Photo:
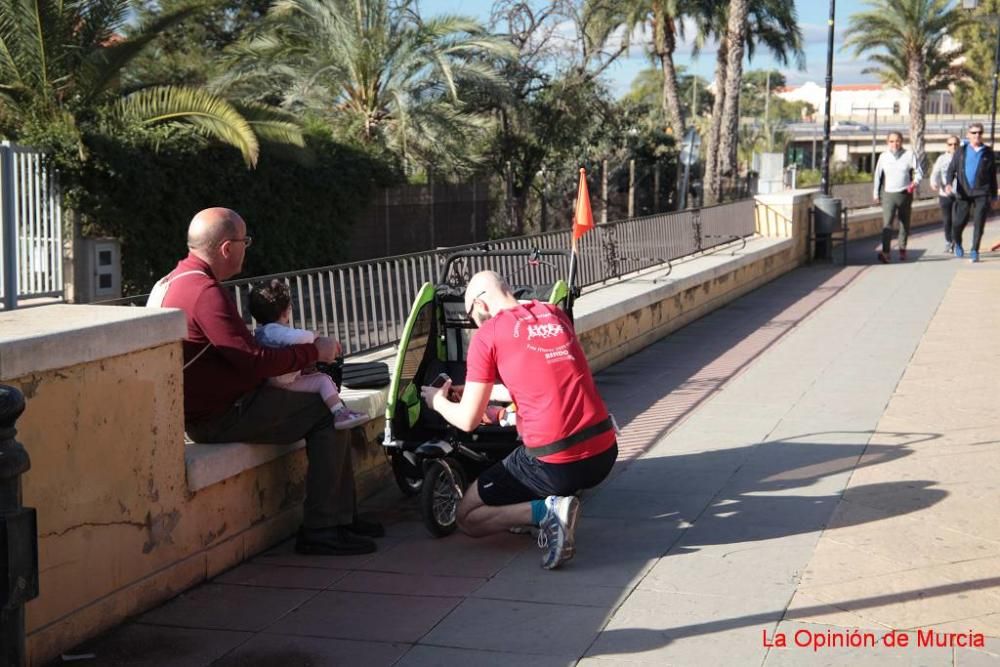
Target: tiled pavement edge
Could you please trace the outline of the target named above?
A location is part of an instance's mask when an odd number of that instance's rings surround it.
[[[606,484],[586,496],[575,561],[555,573],[540,570],[538,551],[527,537],[504,535],[484,540],[427,537],[411,507],[393,494],[383,515],[392,522],[378,553],[367,558],[296,557],[286,544],[80,648],[98,655],[90,664],[201,665],[599,665],[881,664],[891,659],[914,664],[969,664],[993,658],[988,652],[940,649],[819,652],[767,649],[761,633],[808,628],[874,627],[880,632],[897,618],[918,624],[930,616],[911,611],[924,582],[902,576],[915,571],[932,575],[925,586],[952,608],[966,603],[961,581],[989,580],[1000,550],[988,518],[1000,492],[988,480],[1000,457],[990,458],[990,412],[983,406],[996,395],[995,314],[987,317],[990,287],[974,278],[967,295],[959,289],[969,271],[1000,277],[1000,260],[972,267],[925,250],[940,243],[936,234],[915,237],[910,252],[922,261],[890,266],[801,269],[753,292],[599,375],[599,384],[623,428],[624,462]],[[955,326],[968,326],[970,358],[959,373],[974,384],[955,383],[946,358],[965,332]],[[941,474],[912,464],[931,460],[939,442],[950,448]],[[947,316],[935,313],[956,271],[960,277],[940,313],[955,299],[969,301]],[[959,461],[967,452],[982,452],[973,487]],[[968,608],[988,624],[987,598],[977,595]],[[912,522],[884,533],[880,522]],[[929,540],[906,527],[926,523]],[[932,423],[943,412],[954,421]]]
[[[1000,261],[991,261],[959,270],[882,417],[872,442],[879,450],[867,452],[850,479],[842,501],[817,546],[781,627],[805,622],[833,627],[869,627],[908,630],[913,642],[921,639],[914,630],[964,634],[978,632],[993,638],[1000,637],[1000,526],[995,509],[1000,498],[1000,413],[997,408],[1000,367],[1000,309],[995,306],[1000,290]],[[959,649],[956,663],[985,658]],[[1000,642],[990,639],[987,647],[1000,654]],[[950,664],[946,656],[938,664]]]

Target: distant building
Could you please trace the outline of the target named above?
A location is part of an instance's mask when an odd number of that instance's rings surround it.
[[[877,113],[878,122],[902,122],[908,120],[908,115],[910,96],[907,90],[880,84],[833,85],[831,97],[831,119],[841,119],[862,121],[870,124],[874,122]],[[776,95],[788,101],[802,101],[811,104],[817,111],[814,119],[822,118],[825,106],[825,86],[812,82],[808,82],[798,86],[788,86],[776,90]],[[949,91],[933,91],[928,94],[927,107],[927,114],[954,114],[953,100]]]

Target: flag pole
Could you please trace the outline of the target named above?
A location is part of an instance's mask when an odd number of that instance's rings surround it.
[[[572,311],[573,295],[577,268],[576,261],[577,255],[575,239],[574,238],[569,265],[569,277],[568,281],[569,293],[568,300],[571,313]]]
[[[582,193],[578,184],[578,191],[577,200],[574,212],[574,222],[571,231],[571,252],[569,268],[569,298],[570,308],[572,308],[573,294],[576,279],[576,275],[578,268],[577,264],[578,246],[577,213],[579,209]],[[586,174],[585,168],[581,167],[579,171],[581,184],[585,182]]]

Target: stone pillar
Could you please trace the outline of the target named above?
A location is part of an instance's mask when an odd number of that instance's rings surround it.
[[[758,195],[755,199],[755,231],[761,236],[773,238],[795,238],[795,254],[797,262],[802,263],[808,260],[807,247],[807,240],[809,224],[809,213],[813,197],[818,191],[813,189]]]

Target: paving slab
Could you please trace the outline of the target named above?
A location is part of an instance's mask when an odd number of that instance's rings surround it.
[[[215,583],[276,588],[296,588],[322,590],[348,575],[350,571],[308,567],[297,567],[266,564],[248,563],[230,570],[214,579]]]
[[[468,599],[424,637],[422,644],[494,651],[507,651],[513,649],[520,653],[578,658],[594,640],[605,623],[609,614],[608,610],[586,606],[555,605],[516,601],[481,599]]]
[[[577,663],[576,659],[524,654],[513,651],[489,651],[461,649],[421,645],[413,647],[394,667],[445,667],[471,665],[478,667],[506,667],[513,665],[528,667],[570,667]],[[516,645],[511,647],[517,649]]]
[[[99,638],[86,643],[69,652],[70,656],[94,656],[78,660],[79,664],[112,667],[200,667],[211,663],[251,639],[254,635],[249,632],[154,626],[136,623],[127,623]]]
[[[317,591],[298,588],[282,588],[230,585],[206,584],[183,594],[162,606],[141,616],[141,623],[148,624],[193,628],[260,631],[316,595]]]
[[[772,632],[780,619],[785,605],[751,599],[703,595],[673,594],[658,591],[636,590],[616,611],[604,630],[587,652],[586,656],[646,664],[711,665],[760,664],[766,652],[760,641],[762,631]]]
[[[637,590],[671,593],[681,593],[757,599],[779,606],[787,602],[798,584],[801,574],[801,561],[812,553],[812,542],[800,542],[792,546],[783,540],[765,540],[702,546],[695,553],[683,553],[683,548],[662,559],[648,572],[637,586]],[[761,561],[770,564],[755,577],[746,577],[746,565],[757,567]]]
[[[269,633],[274,634],[353,639],[387,642],[415,642],[423,636],[462,601],[455,597],[442,597],[374,594],[343,591],[327,591],[320,593],[267,628]]]
[[[421,574],[367,571],[355,571],[338,580],[330,586],[330,590],[407,595],[425,595],[435,597],[465,597],[484,585],[489,579],[481,577],[470,577],[457,574],[453,576],[442,576]]]
[[[408,644],[378,643],[314,637],[302,637],[265,634],[258,635],[219,661],[212,664],[216,667],[275,667],[279,666],[298,667],[340,667],[344,665],[364,665],[368,667],[389,667],[398,663],[399,658],[410,648]]]

